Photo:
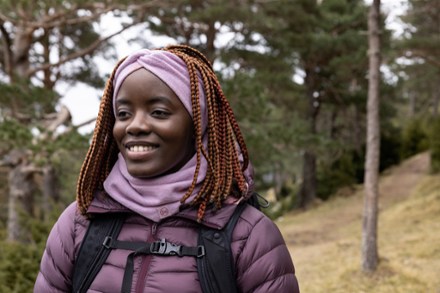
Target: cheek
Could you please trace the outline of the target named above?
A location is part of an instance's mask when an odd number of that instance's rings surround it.
[[[185,153],[192,152],[195,148],[195,144],[194,133],[193,129],[192,120],[189,122],[186,120],[181,120],[177,122],[172,124],[168,129],[168,133],[167,137],[169,142],[173,142],[172,144],[173,148],[178,149],[180,152],[185,151]],[[176,127],[176,125],[183,126],[181,127]]]
[[[187,130],[182,132],[185,134],[184,141],[186,145],[189,150],[188,151],[192,153],[193,152],[195,151],[195,135],[193,126],[192,121],[192,119],[190,125],[185,129]]]
[[[117,123],[114,124],[112,132],[113,136],[113,137],[117,144],[119,145],[123,135],[123,128]]]

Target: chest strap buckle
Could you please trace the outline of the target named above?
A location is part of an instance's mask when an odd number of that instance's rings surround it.
[[[169,242],[168,242],[164,239],[160,239],[162,240],[151,243],[150,248],[150,252],[151,254],[160,255],[173,255],[182,256],[182,246],[180,245],[173,244]]]

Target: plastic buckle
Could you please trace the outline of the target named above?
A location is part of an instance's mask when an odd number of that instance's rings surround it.
[[[203,257],[205,254],[205,247],[201,245],[200,245],[198,246],[197,247],[197,256],[195,257],[199,258]]]
[[[181,247],[180,245],[176,245],[168,242],[164,239],[160,239],[162,240],[151,243],[150,248],[150,252],[151,254],[164,255],[176,255],[181,256]]]
[[[112,237],[110,236],[106,236],[102,244],[106,249],[111,249],[112,239]]]
[[[162,240],[151,243],[150,248],[150,252],[153,254],[163,254],[165,251],[166,243],[165,239],[160,239]]]

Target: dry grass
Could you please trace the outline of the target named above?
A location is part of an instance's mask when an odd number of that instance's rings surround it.
[[[380,208],[378,238],[380,262],[377,272],[370,274],[365,274],[360,271],[361,221],[363,202],[363,191],[361,186],[349,196],[337,197],[305,212],[288,214],[277,222],[286,240],[295,264],[302,293],[343,292],[369,292],[382,293],[401,292],[440,293],[440,176],[428,175],[429,157],[426,153],[414,157],[400,165],[388,171],[382,176],[380,184]]]

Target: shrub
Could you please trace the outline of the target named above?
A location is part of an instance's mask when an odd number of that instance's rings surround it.
[[[416,154],[424,151],[429,148],[429,140],[428,135],[424,128],[423,122],[420,118],[409,119],[402,129],[401,140],[401,158],[404,159]]]
[[[429,132],[429,139],[431,155],[431,171],[432,173],[436,173],[440,172],[440,118],[434,118],[431,124],[431,128]]]
[[[32,292],[37,273],[39,270],[40,259],[45,245],[12,243],[0,242],[0,292],[23,293]]]

